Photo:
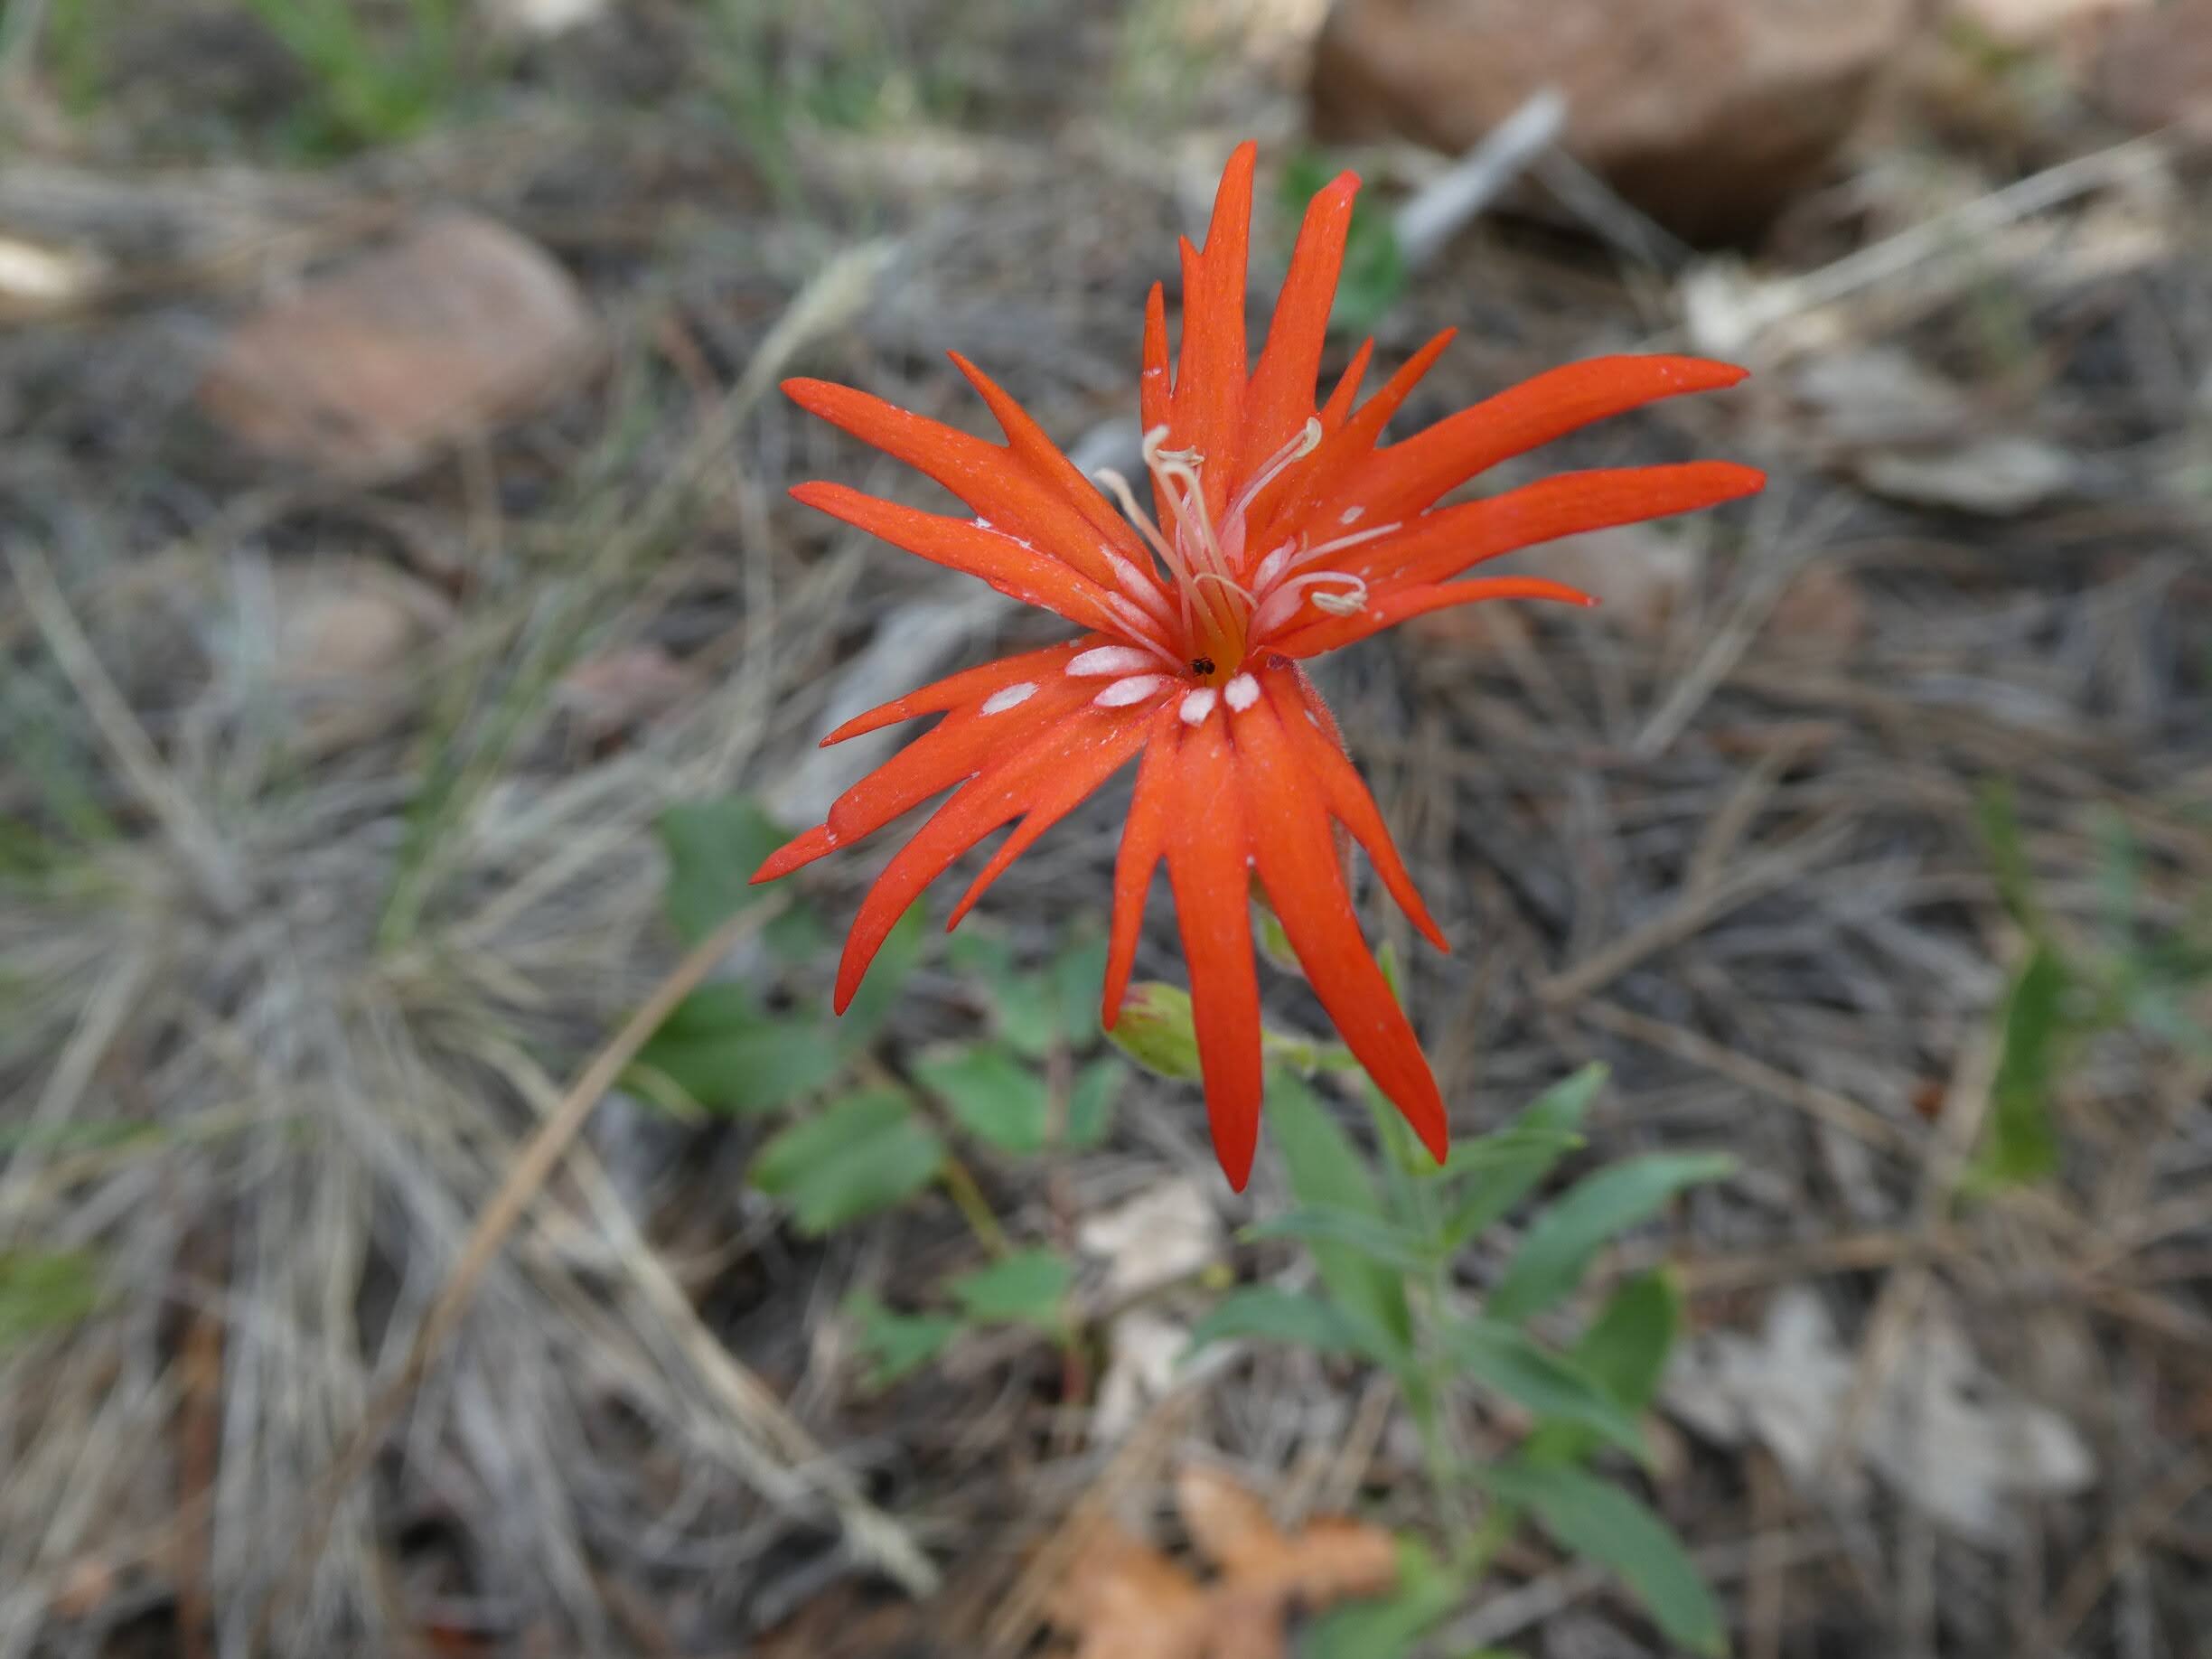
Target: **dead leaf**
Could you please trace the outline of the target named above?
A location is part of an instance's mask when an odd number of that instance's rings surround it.
[[[0,324],[55,316],[88,302],[108,275],[105,262],[84,249],[57,247],[0,233]]]
[[[2064,493],[2076,481],[2077,472],[2072,459],[2049,443],[2022,436],[1996,436],[1974,440],[1956,448],[1928,454],[1891,451],[1867,456],[1857,468],[1861,482],[1876,493],[1913,504],[1948,509],[1985,517],[2010,517],[2024,513]]]
[[[2001,1543],[2016,1521],[2021,1498],[2076,1493],[2093,1482],[2095,1469],[2087,1446],[2067,1419],[2024,1398],[1984,1368],[1937,1301],[1926,1309],[1915,1335],[1859,1421],[1853,1448],[1862,1461],[1943,1526],[1980,1542]],[[1670,1372],[1665,1396],[1669,1409],[1708,1439],[1732,1445],[1755,1439],[1769,1449],[1798,1486],[1812,1488],[1821,1481],[1834,1431],[1854,1382],[1855,1358],[1842,1347],[1825,1307],[1815,1292],[1797,1288],[1776,1297],[1758,1336],[1711,1333],[1685,1346]],[[1841,1472],[1847,1483],[1862,1478],[1855,1464]]]
[[[1388,1593],[1397,1579],[1397,1542],[1388,1532],[1345,1519],[1317,1518],[1295,1533],[1282,1532],[1260,1498],[1217,1467],[1194,1463],[1181,1468],[1175,1483],[1178,1508],[1197,1551],[1217,1569],[1219,1576],[1208,1584],[1113,1523],[1103,1523],[1078,1554],[1076,1567],[1052,1597],[1049,1611],[1054,1624],[1076,1638],[1075,1659],[1285,1659],[1287,1615],[1293,1609],[1317,1609],[1345,1599]]]
[[[267,455],[303,462],[355,482],[404,473],[445,445],[476,436],[548,402],[598,359],[600,330],[568,275],[540,249],[490,219],[449,213],[425,223],[392,245],[274,303],[239,326],[221,346],[200,389],[202,406],[239,441]]]
[[[1635,524],[1593,531],[1548,543],[1531,554],[1517,568],[1579,587],[1600,601],[1599,620],[1636,638],[1649,638],[1661,633],[1689,602],[1703,576],[1702,547],[1687,538],[1668,534],[1645,524]]]
[[[1162,1181],[1117,1206],[1086,1217],[1078,1227],[1077,1244],[1084,1253],[1107,1261],[1103,1292],[1110,1302],[1133,1297],[1195,1273],[1216,1259],[1222,1248],[1222,1223],[1211,1199],[1196,1182],[1180,1177]]]
[[[1802,663],[1832,666],[1853,656],[1868,634],[1869,620],[1866,600],[1859,584],[1849,573],[1828,565],[1814,565],[1794,578],[1784,591],[1768,618],[1764,639],[1768,649]]]

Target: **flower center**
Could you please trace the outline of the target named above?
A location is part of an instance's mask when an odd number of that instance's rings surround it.
[[[1217,524],[1209,510],[1202,474],[1207,458],[1193,448],[1167,448],[1168,428],[1158,426],[1145,435],[1142,454],[1164,516],[1158,524],[1139,505],[1127,480],[1111,468],[1097,472],[1152,551],[1165,581],[1135,599],[1156,617],[1162,600],[1174,605],[1176,624],[1169,640],[1190,675],[1204,686],[1222,687],[1240,672],[1253,651],[1304,613],[1308,604],[1327,614],[1348,615],[1365,607],[1368,584],[1351,571],[1311,567],[1323,558],[1398,529],[1396,523],[1343,536],[1312,548],[1295,538],[1255,562],[1247,555],[1247,513],[1266,487],[1319,445],[1324,435],[1318,419],[1309,418],[1299,433],[1268,459],[1228,501]],[[1356,508],[1344,517],[1347,524],[1359,517]]]

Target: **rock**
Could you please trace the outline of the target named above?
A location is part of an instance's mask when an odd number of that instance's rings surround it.
[[[2144,132],[2174,127],[2196,143],[2212,143],[2212,0],[2173,0],[2170,4],[2138,12],[2122,20],[2110,32],[2093,79],[2095,100],[2114,119]]]
[[[450,623],[451,607],[434,591],[408,576],[364,559],[334,561],[273,572],[274,635],[270,655],[272,678],[280,685],[304,691],[329,689],[383,675],[398,669],[416,645]]]
[[[2072,33],[2105,23],[2116,13],[2143,9],[2151,0],[1950,0],[1950,13],[1988,39],[2007,48],[2020,49],[2040,46]]]
[[[492,220],[450,213],[425,222],[380,252],[372,253],[273,304],[239,325],[222,344],[200,389],[202,408],[239,442],[267,455],[305,462],[336,477],[361,482],[405,473],[445,446],[539,408],[576,380],[599,357],[601,332],[572,280],[543,251]]]
[[[610,0],[486,0],[486,11],[494,32],[522,37],[551,38],[600,21],[610,10]]]
[[[1654,219],[1696,242],[1748,238],[1824,171],[1852,130],[1885,71],[1919,24],[1920,0],[1338,0],[1317,44],[1310,88],[1316,127],[1326,138],[1406,136],[1457,155],[1473,145],[1539,88],[1555,86],[1568,99],[1565,146]]]
[[[1704,558],[1702,545],[1689,537],[1670,533],[1649,524],[1631,524],[1583,533],[1541,545],[1515,561],[1515,569],[1561,581],[1589,593],[1599,601],[1598,620],[1636,638],[1656,638],[1690,601],[1703,576]]]

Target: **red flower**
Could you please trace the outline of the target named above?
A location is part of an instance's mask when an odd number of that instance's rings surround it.
[[[1441,333],[1363,403],[1371,341],[1317,408],[1317,376],[1357,179],[1340,175],[1308,207],[1258,364],[1249,369],[1244,310],[1254,146],[1230,158],[1203,251],[1183,243],[1184,321],[1172,375],[1161,287],[1148,298],[1139,397],[1156,520],[1109,473],[1117,511],[1003,389],[960,355],[951,359],[989,405],[1008,441],[991,444],[838,385],[797,379],[783,389],[801,406],[926,473],[966,502],[973,518],[933,515],[825,482],[799,485],[796,499],[1075,623],[1080,638],[958,673],[847,723],[828,744],[926,714],[945,717],[836,801],[826,820],[768,858],[754,880],[771,880],[867,835],[949,787],[959,786],[890,861],[866,897],[845,945],[834,996],[841,1013],[886,935],[923,888],[994,830],[1016,823],[952,911],[953,925],[1012,861],[1129,759],[1142,756],[1118,863],[1102,1018],[1111,1027],[1124,997],[1154,869],[1165,860],[1186,950],[1214,1144],[1232,1186],[1243,1188],[1254,1154],[1262,1090],[1260,998],[1251,933],[1251,885],[1260,883],[1343,1040],[1439,1160],[1447,1150],[1447,1113],[1415,1035],[1363,939],[1337,827],[1364,847],[1392,896],[1439,949],[1448,948],[1342,745],[1334,719],[1298,663],[1437,608],[1499,597],[1594,602],[1576,589],[1532,576],[1452,581],[1477,562],[1565,534],[1702,508],[1759,490],[1759,472],[1719,461],[1568,473],[1442,509],[1438,500],[1482,471],[1590,422],[1660,398],[1736,384],[1741,370],[1673,355],[1604,357],[1551,370],[1385,447],[1380,433],[1450,338]]]

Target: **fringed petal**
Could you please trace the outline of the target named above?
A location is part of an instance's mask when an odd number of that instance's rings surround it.
[[[1497,464],[1588,425],[1656,401],[1733,386],[1746,377],[1741,369],[1693,358],[1664,355],[1617,355],[1570,364],[1537,375],[1376,454],[1367,464],[1334,481],[1314,497],[1322,516],[1355,504],[1364,508],[1371,523],[1405,519],[1429,507],[1447,492]]]
[[[1118,853],[1113,881],[1111,931],[1101,1002],[1101,1025],[1110,1031],[1117,1021],[1133,967],[1146,903],[1156,868],[1164,855],[1181,771],[1179,746],[1183,728],[1173,702],[1157,711],[1139,769]]]
[[[1058,560],[998,530],[873,497],[838,483],[814,482],[794,486],[790,492],[794,499],[936,564],[975,576],[997,590],[1025,604],[1054,612],[1081,626],[1126,633],[1130,623],[1113,607],[1101,586]]]
[[[1263,697],[1230,716],[1238,759],[1237,770],[1252,817],[1268,830],[1251,841],[1259,876],[1316,994],[1347,1045],[1439,1163],[1447,1155],[1448,1134],[1444,1104],[1412,1027],[1367,946],[1341,875],[1327,817],[1309,784],[1309,775],[1288,737],[1272,698]]]
[[[1705,509],[1763,489],[1766,476],[1757,469],[1725,462],[1705,461],[1677,464],[1584,471],[1550,476],[1487,499],[1430,511],[1416,519],[1402,531],[1352,550],[1332,565],[1373,583],[1431,584],[1448,580],[1478,563],[1559,538]]]
[[[1211,718],[1186,736],[1179,747],[1178,796],[1168,830],[1167,861],[1192,988],[1193,1015],[1214,1143],[1218,1160],[1233,1188],[1241,1192],[1247,1184],[1255,1150],[1263,1088],[1260,1001],[1251,933],[1251,837],[1237,756],[1227,743],[1225,721]]]
[[[1451,947],[1422,898],[1367,787],[1341,746],[1317,690],[1295,665],[1286,672],[1261,676],[1262,689],[1272,702],[1289,746],[1321,793],[1331,813],[1365,850],[1385,886],[1413,924],[1438,950],[1448,952]]]
[[[1024,812],[1064,772],[1087,770],[1103,750],[1126,759],[1128,728],[1141,729],[1148,717],[1093,708],[1052,723],[1019,746],[1006,751],[957,790],[893,857],[865,897],[846,941],[833,993],[833,1010],[842,1015],[886,937],[919,894],[957,858],[990,833]]]
[[[1023,543],[1035,557],[1060,563],[1094,583],[1111,584],[1111,568],[1100,551],[1100,535],[1078,508],[1062,494],[1052,476],[1033,470],[1011,446],[996,445],[858,390],[815,380],[795,379],[783,382],[783,392],[802,408],[929,476],[966,503],[988,525]]]
[[[1316,411],[1317,379],[1359,180],[1348,172],[1340,174],[1309,202],[1292,254],[1289,271],[1269,325],[1267,339],[1247,391],[1242,444],[1236,456],[1236,476],[1245,478],[1298,435]]]
[[[1598,603],[1592,595],[1564,584],[1535,577],[1492,577],[1399,588],[1373,599],[1363,610],[1345,617],[1329,617],[1289,633],[1271,643],[1271,648],[1293,658],[1308,658],[1351,644],[1414,617],[1435,610],[1496,599],[1544,599],[1589,607]]]
[[[1250,219],[1257,145],[1248,140],[1233,153],[1223,174],[1202,252],[1183,245],[1185,284],[1183,316],[1171,423],[1174,445],[1197,450],[1211,464],[1202,469],[1207,510],[1218,521],[1233,480],[1248,370],[1245,314]]]

